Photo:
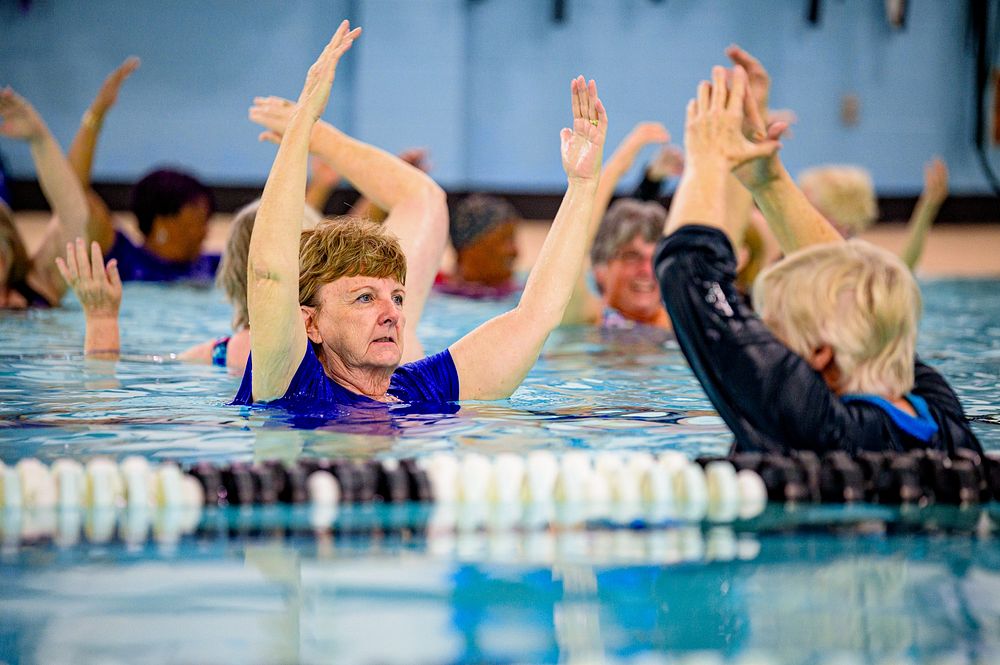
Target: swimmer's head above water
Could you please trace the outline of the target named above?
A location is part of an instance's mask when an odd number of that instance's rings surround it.
[[[763,272],[754,286],[753,301],[762,319],[777,337],[823,375],[829,387],[837,394],[858,393],[897,396],[907,393],[913,387],[915,344],[921,301],[919,289],[909,269],[892,253],[860,240],[851,240],[845,243],[815,245],[795,252]]]
[[[495,286],[507,282],[513,277],[514,263],[518,255],[518,251],[515,239],[516,228],[520,216],[510,203],[500,198],[482,194],[472,194],[459,203],[450,219],[449,228],[450,239],[456,251],[456,271],[461,279],[466,282]]]

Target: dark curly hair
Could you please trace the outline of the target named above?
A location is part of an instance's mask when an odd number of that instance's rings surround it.
[[[210,189],[194,177],[184,172],[167,169],[161,169],[149,173],[136,183],[132,190],[131,209],[137,219],[139,228],[143,235],[148,235],[157,216],[167,216],[176,214],[187,204],[202,199],[207,202],[210,215],[215,209],[215,201]]]

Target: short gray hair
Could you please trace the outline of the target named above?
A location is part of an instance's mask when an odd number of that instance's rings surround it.
[[[590,252],[591,262],[594,266],[604,264],[612,260],[622,247],[638,236],[651,243],[655,243],[662,237],[667,211],[661,204],[654,202],[645,202],[634,199],[624,198],[616,201],[610,206],[599,226]]]

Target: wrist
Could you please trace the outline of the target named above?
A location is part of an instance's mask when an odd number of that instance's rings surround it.
[[[105,111],[91,107],[86,110],[83,114],[80,121],[81,126],[87,129],[99,129],[103,122]]]

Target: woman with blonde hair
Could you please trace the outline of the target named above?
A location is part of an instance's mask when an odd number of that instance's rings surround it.
[[[899,259],[860,240],[845,241],[797,188],[778,158],[777,128],[767,133],[751,105],[745,105],[746,72],[736,66],[729,90],[726,70],[716,67],[710,83],[702,82],[688,107],[685,140],[687,166],[672,206],[654,265],[679,344],[700,382],[735,437],[734,451],[786,452],[790,450],[835,451],[934,449],[953,454],[960,448],[983,452],[953,391],[939,374],[916,358],[914,350],[920,306],[919,292],[911,273]],[[751,192],[787,256],[758,277],[753,298],[760,314],[754,313],[735,287],[734,246],[742,220],[726,214],[723,191],[732,170]],[[751,137],[743,136],[745,108]]]

